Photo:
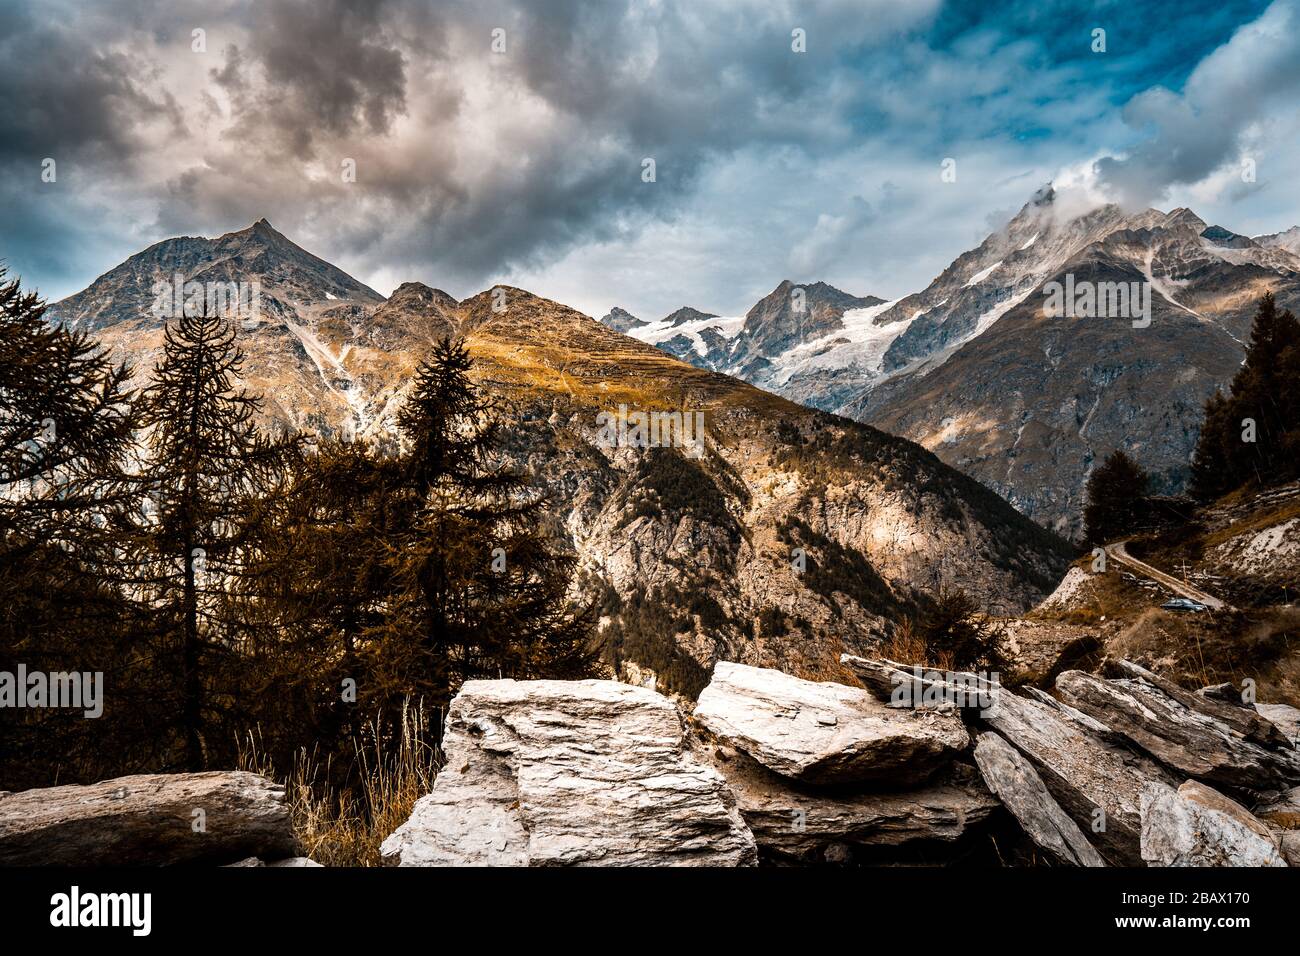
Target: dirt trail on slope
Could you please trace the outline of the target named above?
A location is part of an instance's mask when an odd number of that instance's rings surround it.
[[[1223,601],[1193,586],[1159,570],[1131,556],[1126,549],[1126,540],[1106,546],[1106,552],[1112,557],[1149,578],[1167,586],[1176,593],[1191,600],[1197,601],[1215,610],[1220,610],[1228,607]]]

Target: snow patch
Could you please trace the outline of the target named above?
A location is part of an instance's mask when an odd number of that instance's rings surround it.
[[[843,327],[818,338],[795,346],[778,356],[772,363],[776,371],[774,378],[778,385],[786,385],[796,374],[819,369],[861,368],[874,378],[881,375],[880,367],[885,353],[896,338],[904,332],[915,318],[881,325],[874,324],[874,319],[889,310],[899,300],[895,300],[864,308],[846,311],[841,318]]]
[[[1003,260],[998,260],[997,262],[971,276],[965,283],[965,287],[970,287],[975,285],[987,278],[992,272],[1002,265]]]
[[[688,321],[676,326],[663,319],[631,330],[627,334],[647,344],[657,346],[674,338],[680,334],[685,335],[691,342],[693,350],[702,358],[708,354],[708,346],[701,334],[706,329],[715,329],[724,339],[733,340],[744,326],[744,316],[737,317],[713,317]]]

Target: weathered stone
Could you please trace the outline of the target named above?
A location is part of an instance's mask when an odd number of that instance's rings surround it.
[[[1239,804],[1197,781],[1187,781],[1176,790],[1162,785],[1151,785],[1142,796],[1141,856],[1151,865],[1190,867],[1229,867],[1286,866],[1276,839],[1267,826]]]
[[[979,734],[974,753],[975,760],[989,789],[998,796],[1034,842],[1061,863],[1082,866],[1105,866],[1105,861],[1089,842],[1077,825],[1051,796],[1042,780],[1027,759],[995,733]]]
[[[849,654],[842,654],[840,660],[854,675],[858,677],[877,700],[888,703],[895,699],[899,690],[912,686],[911,700],[918,709],[927,709],[923,706],[924,690],[942,682],[943,672],[920,669],[920,678],[916,668],[883,658],[877,659],[864,658]],[[978,687],[994,687],[989,682],[977,681]],[[926,674],[935,674],[934,678],[927,678]]]
[[[1243,699],[1241,689],[1234,684],[1225,682],[1200,688],[1195,692],[1200,696],[1210,698],[1234,706],[1243,707],[1248,706]]]
[[[1291,867],[1300,866],[1300,786],[1286,791],[1268,794],[1253,809],[1254,816],[1266,824],[1279,842],[1281,853]]]
[[[1257,703],[1254,708],[1278,729],[1291,743],[1293,748],[1300,748],[1300,709],[1284,704],[1267,704]]]
[[[1191,777],[1235,787],[1267,789],[1300,781],[1300,758],[1271,723],[1255,712],[1182,690],[1124,661],[1127,678],[1107,680],[1077,671],[1066,672],[1057,679],[1056,688],[1063,701],[1106,724],[1174,770]],[[1286,747],[1285,752],[1261,745],[1265,741]]]
[[[0,865],[161,865],[183,863],[225,863],[251,856],[275,859],[294,856],[301,852],[291,826],[283,788],[254,773],[214,772],[126,776],[84,786],[68,785],[9,793],[0,798]]]
[[[1141,681],[1154,687],[1186,708],[1224,723],[1247,740],[1269,748],[1285,747],[1288,743],[1286,736],[1254,707],[1243,706],[1240,700],[1218,700],[1214,694],[1206,695],[1189,691],[1158,675],[1127,660],[1116,659],[1105,662],[1105,670],[1108,677]]]
[[[808,862],[849,862],[858,847],[897,847],[917,841],[950,843],[984,821],[999,805],[970,766],[953,761],[919,789],[903,791],[866,791],[861,788],[828,788],[798,783],[771,771],[743,752],[704,739],[696,741],[696,751],[722,773],[737,799],[742,814],[761,850],[780,858]]]
[[[1140,800],[1143,789],[1150,781],[1174,782],[1157,763],[1099,736],[1053,707],[1003,690],[994,715],[985,717],[985,722],[1032,761],[1053,796],[1076,822],[1095,835],[1098,850],[1114,865],[1138,865],[1140,861]]]
[[[683,720],[672,701],[648,689],[607,681],[495,681],[467,681],[449,707],[444,738],[446,761],[430,794],[418,800],[410,818],[382,843],[383,856],[410,865],[748,865],[756,861],[756,844],[720,774],[685,752]]]
[[[722,742],[743,751],[768,768],[788,778],[814,784],[886,781],[897,787],[918,784],[969,744],[969,736],[956,713],[908,711],[889,707],[864,690],[840,684],[806,681],[778,671],[719,661],[694,711],[694,719]]]
[[[1140,802],[1143,789],[1149,782],[1177,783],[1168,773],[1154,761],[1114,742],[1116,735],[1105,722],[1082,714],[1054,700],[1025,698],[1002,687],[994,687],[993,706],[975,711],[983,722],[997,732],[1032,762],[1052,796],[1081,828],[1095,835],[1096,846],[1107,861],[1119,865],[1140,865]],[[911,679],[911,672],[889,661],[872,661],[845,655],[840,659],[880,694],[889,695],[900,671]],[[973,675],[962,675],[968,684]]]

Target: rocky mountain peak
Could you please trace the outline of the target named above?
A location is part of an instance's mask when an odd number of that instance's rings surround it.
[[[626,333],[633,329],[643,327],[649,324],[620,307],[616,306],[599,321],[604,325],[618,332]]]
[[[717,318],[716,314],[703,312],[691,307],[682,307],[666,316],[663,321],[668,323],[670,327],[678,327],[688,322]]]
[[[1268,235],[1256,236],[1255,240],[1258,244],[1267,248],[1278,248],[1300,257],[1300,226],[1294,226],[1285,231]]]

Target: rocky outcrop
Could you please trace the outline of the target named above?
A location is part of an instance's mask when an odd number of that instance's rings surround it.
[[[1227,797],[1170,769],[1193,758],[1175,754],[1168,731],[1157,735],[1163,764],[1132,734],[1133,694],[1160,695],[1167,715],[1175,706],[1270,754],[1279,734],[1252,708],[1183,690],[1123,661],[1109,665],[1113,680],[1067,671],[1057,683],[1087,689],[1069,701],[1032,688],[1016,693],[990,680],[844,655],[843,663],[867,688],[803,680],[783,673],[727,662],[717,664],[692,716],[683,720],[675,703],[649,689],[604,681],[471,681],[450,705],[445,740],[447,759],[433,790],[382,847],[385,856],[404,865],[747,865],[758,861],[838,864],[902,860],[908,847],[935,861],[937,846],[956,850],[1002,805],[1053,862],[1069,865],[1161,865],[1284,864],[1300,846],[1300,788],[1259,799],[1255,816]],[[967,725],[982,728],[972,755]],[[1125,703],[1110,711],[1096,703],[1113,697]]]
[[[1284,704],[1272,704],[1256,703],[1255,707],[1256,711],[1277,728],[1281,734],[1289,740],[1293,748],[1300,748],[1300,709]]]
[[[1091,831],[1096,825],[1096,839],[1102,854],[1114,864],[1139,864],[1140,808],[1141,793],[1150,782],[1172,783],[1172,778],[1155,762],[1107,739],[1098,727],[1088,725],[1058,707],[1003,690],[994,713],[984,718],[986,724],[1004,737],[1033,763],[1050,791],[1073,818]]]
[[[993,691],[992,706],[974,711],[985,726],[997,732],[1030,761],[1051,794],[1074,821],[1094,836],[1100,853],[1114,865],[1140,865],[1140,802],[1142,792],[1150,782],[1178,783],[1154,761],[1125,747],[1105,723],[1044,696],[1026,697],[1000,687]],[[884,700],[903,678],[920,684],[921,691],[944,682],[930,677],[919,678],[891,663],[844,656],[843,660]],[[953,696],[971,685],[980,685],[974,675],[962,675],[963,687],[936,688],[941,693],[925,695],[935,697]]]
[[[162,865],[188,863],[232,863],[251,856],[273,861],[300,855],[282,787],[253,773],[231,771],[127,776],[88,785],[57,786],[0,795],[0,865]]]
[[[806,681],[778,671],[719,661],[695,708],[694,719],[721,741],[747,753],[752,759],[791,780],[814,784],[885,782],[901,787],[916,785],[969,745],[969,738],[957,714],[892,709],[865,691],[840,684]]]
[[[1270,828],[1278,842],[1281,853],[1288,864],[1293,867],[1300,866],[1300,786],[1286,791],[1271,793],[1265,796],[1254,808],[1254,816]]]
[[[1176,790],[1160,785],[1152,785],[1142,796],[1141,850],[1143,859],[1152,865],[1190,867],[1224,867],[1286,866],[1275,837],[1266,825],[1237,803],[1199,782],[1187,781]]]
[[[1126,676],[1110,680],[1071,670],[1059,676],[1055,686],[1062,700],[1111,727],[1173,770],[1190,777],[1234,787],[1264,790],[1300,782],[1300,755],[1277,728],[1256,711],[1184,690],[1129,662],[1117,662],[1115,671]]]
[[[517,866],[536,865],[748,865],[756,861],[755,842],[720,774],[695,759],[685,748],[683,722],[673,702],[652,691],[611,681],[498,681],[468,681],[449,707],[444,740],[446,762],[430,794],[418,800],[410,818],[382,844],[383,855],[406,866],[435,865]]]
[[[974,752],[975,760],[986,783],[1015,817],[1032,840],[1061,863],[1082,866],[1104,866],[1105,862],[1074,822],[1052,797],[1031,764],[1002,738],[992,732],[979,735]]]
[[[800,783],[770,770],[742,752],[713,742],[697,743],[697,751],[721,773],[736,796],[742,814],[763,854],[776,859],[807,863],[851,861],[858,852],[872,848],[899,847],[912,843],[951,844],[982,824],[999,805],[970,765],[952,762],[919,788],[899,791],[867,787],[821,787]]]

